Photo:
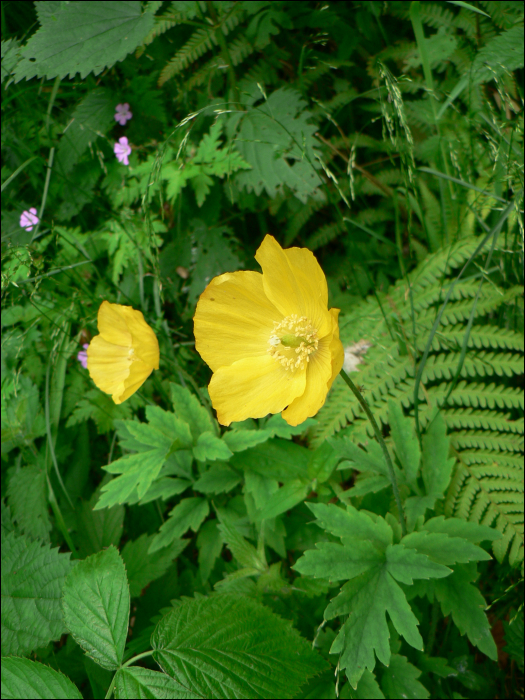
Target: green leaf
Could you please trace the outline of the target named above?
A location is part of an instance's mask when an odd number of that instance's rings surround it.
[[[258,510],[262,510],[278,490],[279,488],[278,481],[247,469],[245,473],[245,491],[252,496],[256,507]]]
[[[170,382],[170,392],[174,411],[177,417],[189,425],[194,441],[196,441],[199,435],[204,432],[209,431],[215,434],[217,433],[217,425],[208,412],[202,405],[196,396],[190,392],[187,388]]]
[[[200,696],[193,694],[167,675],[163,673],[145,668],[135,667],[121,668],[116,675],[116,697],[120,699],[136,700],[137,698],[167,700],[175,699],[179,700],[191,700]]]
[[[461,537],[475,544],[485,540],[492,541],[499,539],[502,536],[500,532],[488,526],[457,518],[446,518],[442,515],[429,520],[424,523],[424,530],[434,533],[442,533],[452,537]]]
[[[167,500],[186,491],[192,484],[191,480],[186,479],[165,477],[161,477],[154,481],[145,494],[140,500],[140,506],[160,498]],[[139,502],[138,495],[136,501],[130,496],[128,502],[131,503]]]
[[[166,615],[157,625],[151,639],[155,659],[163,670],[200,697],[239,698],[282,698],[295,696],[304,682],[326,668],[326,664],[304,639],[285,621],[260,604],[250,599],[231,595],[215,595],[208,598],[186,601]]]
[[[45,470],[35,464],[20,468],[10,478],[7,490],[8,503],[12,511],[13,517],[22,532],[33,538],[49,541],[49,533],[51,529],[51,524],[48,511],[48,506],[46,476]]]
[[[266,477],[272,478],[284,483],[297,479],[304,478],[307,472],[307,467],[310,454],[309,450],[292,442],[280,439],[273,439],[263,444],[236,454],[229,461],[231,466],[241,471],[250,470]]]
[[[5,655],[24,655],[53,641],[58,640],[66,630],[60,603],[64,581],[71,567],[70,554],[63,554],[39,542],[31,542],[26,538],[13,532],[2,538],[2,608],[1,612],[2,624],[2,650]]]
[[[447,535],[439,533],[431,533],[423,531],[418,532],[414,532],[403,538],[401,544],[405,547],[412,548],[426,555],[434,561],[444,565],[451,565],[457,563],[467,563],[470,561],[485,561],[491,559],[490,555],[482,548],[460,537],[448,537]]]
[[[310,454],[307,473],[310,479],[316,479],[319,484],[323,483],[329,479],[339,459],[339,455],[329,442],[324,442]]]
[[[112,546],[79,562],[69,573],[64,586],[63,603],[64,616],[67,627],[76,641],[92,659],[105,669],[116,670],[122,662],[128,627],[130,598],[125,566],[117,550]]]
[[[389,422],[397,456],[404,471],[407,483],[413,487],[417,484],[417,479],[421,456],[418,439],[411,419],[405,417],[401,405],[397,402],[390,400],[388,404],[389,416]]]
[[[76,686],[63,674],[41,663],[17,657],[4,657],[1,664],[1,697],[24,700],[29,698],[42,699],[82,699],[82,695]]]
[[[173,561],[183,551],[189,540],[176,540],[167,548],[156,551],[154,555],[148,553],[149,548],[155,536],[144,533],[136,540],[127,542],[121,552],[121,556],[125,564],[131,597],[137,597],[149,583],[163,576]]]
[[[221,553],[223,546],[223,540],[220,532],[217,526],[217,520],[208,520],[201,526],[197,540],[197,547],[199,551],[198,562],[199,560],[199,568],[201,579],[205,584],[209,577],[217,559]]]
[[[268,440],[272,435],[272,431],[268,430],[232,430],[225,433],[223,436],[224,441],[232,452],[239,452],[253,447]]]
[[[118,505],[106,509],[94,510],[94,506],[98,498],[98,492],[95,492],[89,502],[83,502],[76,510],[76,533],[75,540],[80,558],[84,558],[112,545],[118,546],[122,535],[125,510],[124,506]]]
[[[350,684],[346,684],[343,688],[340,694],[340,698],[342,699],[346,698],[358,700],[366,700],[370,698],[375,698],[382,699],[385,697],[382,692],[374,674],[367,669],[366,668],[355,690]]]
[[[478,588],[470,584],[477,579],[477,573],[474,565],[458,565],[451,576],[443,580],[435,582],[435,593],[440,604],[444,616],[452,615],[453,620],[462,635],[466,633],[471,643],[476,646],[493,661],[497,660],[497,647],[491,634],[489,622],[485,613],[486,603]]]
[[[219,522],[219,529],[228,547],[235,558],[242,567],[254,569],[260,572],[265,571],[267,566],[264,554],[260,552],[240,534],[231,518],[226,511],[217,510]]]
[[[281,487],[272,495],[270,500],[265,505],[260,512],[259,518],[263,520],[273,518],[280,514],[289,510],[298,504],[304,501],[311,488],[310,483],[303,480],[293,480]]]
[[[194,489],[203,493],[212,493],[216,494],[229,492],[240,483],[241,479],[240,475],[224,464],[218,464],[213,466],[198,479],[193,486]]]
[[[123,457],[105,467],[106,471],[115,474],[121,473],[119,477],[113,479],[102,488],[102,494],[95,508],[97,510],[128,502],[132,493],[136,491],[139,499],[144,496],[159,473],[165,461],[167,453],[167,448],[158,448]]]
[[[206,499],[195,497],[184,499],[171,510],[169,518],[161,527],[158,534],[154,538],[149,549],[150,554],[170,545],[174,540],[180,538],[190,527],[196,533],[209,512],[209,503]]]
[[[404,657],[395,653],[391,658],[388,668],[384,670],[381,681],[382,688],[387,698],[412,698],[416,700],[430,697],[430,694],[424,686],[417,680],[422,673]]]
[[[121,419],[130,419],[132,414],[131,409],[128,403],[120,404],[115,404],[111,397],[105,394],[95,387],[86,392],[78,402],[76,402],[75,408],[69,417],[66,423],[66,427],[70,427],[90,419],[93,419],[97,427],[97,431],[101,434],[110,433],[115,427],[115,420]]]
[[[438,413],[428,426],[423,438],[422,475],[427,495],[436,496],[443,496],[449,484],[453,467],[456,461],[453,457],[449,459],[450,442],[446,435],[446,425],[442,415]]]
[[[277,437],[287,439],[291,439],[293,436],[302,434],[309,428],[316,424],[315,419],[311,418],[306,419],[304,422],[296,426],[291,426],[282,418],[281,414],[274,414],[264,423],[264,431],[270,431],[271,437]]]
[[[224,441],[216,436],[210,431],[207,431],[200,434],[194,447],[193,452],[196,459],[200,461],[213,461],[218,459],[223,460],[227,460],[232,456],[232,452]]]

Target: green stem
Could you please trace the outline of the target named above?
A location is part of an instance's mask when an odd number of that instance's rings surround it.
[[[221,52],[224,60],[228,66],[228,70],[230,82],[230,85],[234,94],[235,100],[238,104],[239,100],[239,92],[236,81],[236,77],[233,64],[226,39],[222,29],[222,25],[219,21],[212,2],[207,1],[206,6],[207,4],[208,11],[214,23],[214,28],[216,31],[216,36],[221,48]]]
[[[345,371],[341,369],[340,375],[354,394],[365,412],[372,426],[376,438],[382,449],[392,486],[399,514],[399,518],[403,536],[407,535],[405,520],[398,485],[390,455],[380,430],[376,421],[366,401],[358,389]]]

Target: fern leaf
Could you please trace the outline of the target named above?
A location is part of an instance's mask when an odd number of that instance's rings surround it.
[[[457,385],[447,401],[449,405],[491,409],[498,408],[504,409],[517,408],[524,408],[524,403],[523,392],[518,389],[491,384],[469,383],[461,380]],[[432,397],[434,397],[438,400],[440,406],[448,391],[448,384],[442,384],[437,387],[433,387],[430,392]]]
[[[520,374],[523,370],[523,359],[518,354],[479,352],[474,355],[466,356],[459,376],[466,377],[489,377],[494,375],[511,377]],[[454,378],[460,358],[460,353],[444,353],[428,357],[423,374],[423,382]]]
[[[215,45],[217,44],[217,38],[214,30],[210,28],[203,28],[196,31],[184,46],[180,49],[166,66],[162,70],[160,74],[158,84],[161,86],[177,74],[186,69],[188,65],[194,62]]]

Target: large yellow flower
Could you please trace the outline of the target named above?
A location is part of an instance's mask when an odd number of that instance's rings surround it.
[[[327,309],[328,297],[326,278],[313,254],[308,249],[294,248],[284,250],[272,236],[267,235],[255,256],[264,273],[244,271],[223,274],[213,279],[202,294],[197,305],[194,321],[196,349],[214,372],[208,388],[219,422],[223,425],[282,411],[283,418],[291,425],[297,425],[317,413],[325,401],[327,393],[343,364],[344,352],[339,338],[338,309]]]
[[[111,395],[116,404],[122,403],[138,390],[154,369],[159,369],[159,345],[154,332],[145,321],[142,313],[128,306],[103,301],[98,312],[98,326],[99,334],[93,338],[87,350],[87,367],[91,377],[98,388]]]

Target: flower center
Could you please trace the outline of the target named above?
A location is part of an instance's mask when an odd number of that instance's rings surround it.
[[[304,316],[300,317],[296,314],[292,314],[279,323],[274,322],[274,329],[268,341],[268,353],[285,367],[293,372],[297,369],[304,369],[305,364],[309,362],[310,355],[318,349],[317,329],[314,328],[308,318]]]

